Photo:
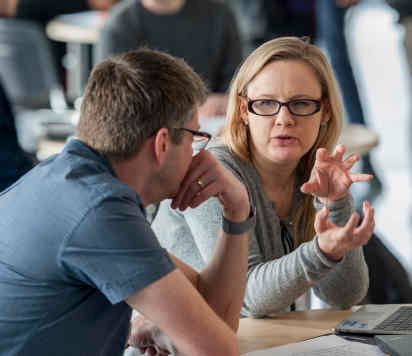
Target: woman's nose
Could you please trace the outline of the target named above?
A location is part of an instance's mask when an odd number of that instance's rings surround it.
[[[291,126],[295,124],[295,119],[288,109],[287,106],[283,105],[275,116],[275,124],[278,126]]]

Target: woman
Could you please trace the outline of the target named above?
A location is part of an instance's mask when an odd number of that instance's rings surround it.
[[[292,37],[284,37],[267,42],[255,50],[243,63],[231,85],[226,126],[221,139],[210,145],[209,150],[245,184],[256,207],[257,222],[249,244],[248,279],[242,315],[260,316],[295,307],[297,301],[300,309],[309,307],[309,299],[296,301],[312,287],[316,295],[330,305],[345,308],[357,303],[364,297],[368,288],[368,274],[361,247],[370,239],[374,226],[373,210],[367,201],[363,205],[364,220],[357,228],[359,216],[353,212],[352,202],[348,189],[353,182],[372,179],[369,175],[351,174],[350,170],[359,157],[354,154],[343,161],[344,147],[339,145],[331,155],[340,133],[342,122],[342,108],[336,84],[329,64],[319,49],[303,40]],[[210,199],[199,207],[182,212],[176,211],[166,204],[161,206],[152,226],[164,246],[186,262],[196,268],[201,268],[212,255],[216,233],[221,225],[221,210],[216,200]],[[213,177],[201,177],[198,183],[205,190]]]
[[[241,66],[231,85],[226,127],[221,137],[207,148],[244,183],[256,208],[256,226],[251,235],[249,246],[248,277],[242,314],[246,316],[264,316],[277,311],[306,308],[311,305],[308,290],[312,287],[316,295],[332,306],[345,308],[357,303],[364,297],[368,288],[368,274],[361,247],[370,239],[374,226],[374,211],[366,201],[363,206],[364,219],[357,228],[359,217],[354,211],[348,189],[353,182],[372,179],[370,175],[350,174],[350,169],[359,158],[355,154],[343,160],[344,148],[340,146],[330,155],[339,136],[342,122],[342,108],[335,81],[329,64],[319,49],[303,40],[293,37],[284,37],[267,42],[255,50]],[[212,255],[218,230],[221,226],[221,208],[216,199],[210,199],[198,207],[180,212],[172,209],[177,206],[184,207],[191,197],[179,197],[170,203],[161,205],[152,226],[163,245],[175,255],[199,270]],[[164,355],[172,349],[166,337],[147,319],[136,317],[133,321],[129,343],[147,354]],[[198,178],[198,189],[192,189],[189,194],[195,194],[212,185],[215,177],[201,174]]]

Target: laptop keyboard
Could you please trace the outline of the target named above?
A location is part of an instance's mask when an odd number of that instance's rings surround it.
[[[386,319],[374,328],[378,330],[391,331],[395,331],[412,330],[412,306],[402,306],[396,311],[392,314]]]

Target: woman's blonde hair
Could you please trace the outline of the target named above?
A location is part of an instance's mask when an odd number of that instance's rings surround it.
[[[311,44],[305,39],[294,37],[280,37],[265,43],[252,52],[245,60],[238,70],[231,84],[226,121],[226,125],[223,131],[223,139],[230,150],[243,160],[251,161],[250,138],[248,129],[241,117],[240,107],[242,98],[247,97],[247,86],[266,65],[275,61],[296,60],[307,64],[314,70],[321,86],[323,114],[328,116],[329,120],[321,125],[316,142],[306,155],[302,158],[297,168],[300,178],[306,181],[309,177],[315,161],[316,151],[319,147],[324,147],[330,152],[335,146],[341,131],[342,123],[342,106],[339,91],[331,67],[326,58],[319,48]],[[301,243],[312,239],[315,233],[314,228],[315,212],[311,196],[305,195],[302,202],[292,218],[294,229],[294,243],[296,247]],[[303,230],[303,235],[298,236],[297,232]]]

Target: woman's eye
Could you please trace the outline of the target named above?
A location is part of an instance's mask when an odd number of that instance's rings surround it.
[[[311,105],[311,102],[306,101],[302,100],[303,101],[296,101],[292,102],[293,106],[298,107],[302,107],[300,108],[306,107]]]
[[[256,106],[257,105],[262,107],[263,106],[273,106],[274,104],[275,103],[271,100],[260,100],[256,102]]]

